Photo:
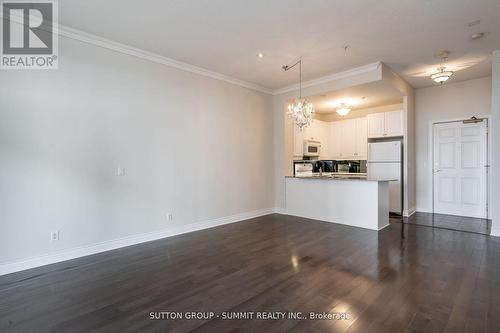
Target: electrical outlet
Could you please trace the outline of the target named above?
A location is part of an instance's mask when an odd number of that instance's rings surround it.
[[[173,216],[172,213],[167,213],[166,216],[168,221],[172,221],[173,220]]]
[[[58,241],[59,239],[59,231],[53,231],[50,233],[50,237],[51,241]]]
[[[121,167],[118,167],[116,173],[117,176],[125,176],[125,168]]]

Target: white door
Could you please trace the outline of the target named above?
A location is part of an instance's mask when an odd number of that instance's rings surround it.
[[[360,119],[356,119],[356,128],[355,132],[356,138],[356,148],[355,155],[356,159],[360,159],[363,160],[367,159],[367,119],[365,118],[358,118]]]
[[[403,125],[403,111],[390,111],[392,112],[387,112],[384,114],[385,118],[384,125],[385,123],[385,129],[384,136],[391,137],[399,136],[403,136],[403,130],[404,132]]]
[[[376,138],[383,137],[385,132],[385,117],[384,113],[376,113],[374,114],[370,114],[367,116],[368,128],[368,137],[371,138]]]
[[[487,218],[487,170],[486,166],[487,160],[487,121],[478,123],[466,124],[459,122],[454,122],[438,124],[434,124],[433,129],[434,197],[434,212],[436,213],[483,218]]]

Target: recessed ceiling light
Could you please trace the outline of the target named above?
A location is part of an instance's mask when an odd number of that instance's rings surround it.
[[[258,53],[257,56],[259,58],[263,58],[264,56],[264,54],[262,53]]]

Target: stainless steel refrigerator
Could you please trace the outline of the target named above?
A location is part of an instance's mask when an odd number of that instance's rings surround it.
[[[384,142],[368,143],[368,158],[367,169],[368,179],[395,179],[389,182],[389,211],[397,214],[402,215],[403,211],[403,151],[401,141],[392,141],[388,142]]]

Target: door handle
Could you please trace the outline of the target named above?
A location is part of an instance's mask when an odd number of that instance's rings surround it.
[[[435,169],[434,172],[435,173],[441,172],[443,170]]]

